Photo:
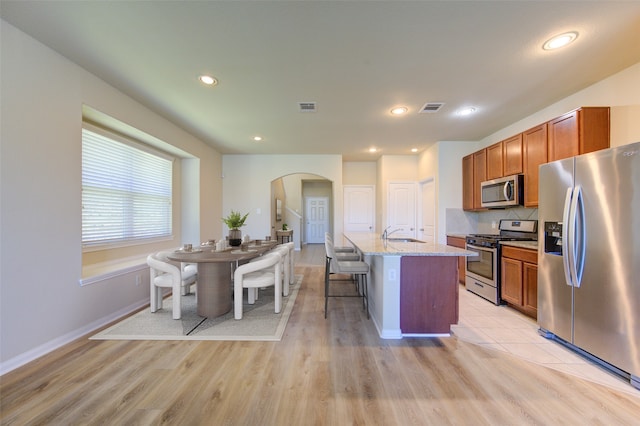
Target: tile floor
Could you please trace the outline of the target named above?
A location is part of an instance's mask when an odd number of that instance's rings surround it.
[[[506,306],[497,306],[460,287],[460,313],[459,324],[452,326],[452,331],[459,339],[495,350],[506,352],[525,360],[583,378],[640,397],[640,391],[635,389],[626,381],[587,359],[556,342],[548,340],[538,334],[538,326],[534,320]]]

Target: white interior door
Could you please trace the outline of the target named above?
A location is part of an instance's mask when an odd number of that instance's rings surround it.
[[[344,219],[343,228],[345,232],[373,232],[375,228],[375,194],[373,186],[357,185],[346,185],[343,187],[344,201]]]
[[[417,238],[426,242],[434,243],[436,234],[435,225],[435,179],[432,177],[420,183],[421,213],[420,225],[418,229],[418,233]]]
[[[305,215],[306,225],[305,234],[307,243],[324,243],[324,234],[329,228],[329,214],[328,209],[329,201],[329,197],[305,197]]]
[[[401,237],[416,238],[416,205],[415,201],[416,195],[416,185],[412,182],[406,183],[389,183],[388,214],[388,220],[389,232],[395,231],[393,234],[394,237]]]

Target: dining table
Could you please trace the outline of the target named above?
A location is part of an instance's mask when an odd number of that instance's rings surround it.
[[[232,292],[233,270],[241,263],[262,255],[273,248],[278,242],[271,240],[255,240],[243,243],[242,247],[232,247],[217,251],[214,245],[204,244],[188,249],[177,249],[167,257],[171,260],[183,263],[194,263],[198,265],[198,275],[196,284],[197,298],[197,314],[202,317],[213,318],[226,314],[231,310],[233,301]]]

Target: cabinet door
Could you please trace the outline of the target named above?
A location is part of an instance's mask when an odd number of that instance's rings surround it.
[[[608,148],[610,144],[610,130],[609,107],[584,107],[577,110],[570,112],[548,122],[548,161],[553,161]]]
[[[486,181],[486,148],[473,154],[473,171],[474,175],[473,184],[473,200],[474,210],[482,210],[481,201],[481,182]]]
[[[473,161],[473,155],[468,155],[462,159],[462,169],[463,191],[463,210],[473,210],[474,207],[474,203],[473,199],[474,195],[474,184]]]
[[[548,160],[549,162],[575,156],[579,154],[578,121],[578,111],[574,111],[564,115],[548,122]]]
[[[584,107],[578,110],[579,116],[578,122],[579,126],[578,130],[579,134],[579,153],[583,154],[603,149],[610,148],[610,107]]]
[[[524,203],[525,207],[537,207],[538,203],[538,180],[539,182],[538,169],[539,165],[547,162],[547,128],[546,124],[542,124],[526,131],[523,135],[525,187],[524,192]]]
[[[466,264],[466,257],[460,256],[458,258],[458,282],[464,285],[465,284]],[[465,238],[459,237],[447,236],[447,245],[459,248],[465,249],[466,245]]]
[[[451,324],[457,324],[459,315],[458,308],[459,299],[458,290],[459,286],[456,281],[456,258],[448,256],[402,256],[401,261],[400,286],[400,326],[402,333],[449,333]]]
[[[523,152],[522,133],[503,141],[503,168],[504,176],[508,176],[523,173]]]
[[[487,176],[487,180],[499,178],[503,176],[503,143],[499,142],[487,148],[487,155],[486,159],[487,167],[486,172]]]
[[[534,264],[523,262],[523,285],[524,297],[523,304],[526,312],[530,314],[535,318],[537,318],[537,275],[538,269],[536,264]]]
[[[501,298],[507,302],[516,305],[522,305],[523,296],[522,269],[522,262],[518,260],[503,257],[501,261]]]

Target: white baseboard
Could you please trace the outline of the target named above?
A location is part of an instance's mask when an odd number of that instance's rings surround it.
[[[75,330],[58,337],[48,342],[34,348],[17,356],[0,363],[0,376],[5,374],[51,352],[95,330],[121,318],[149,304],[148,298],[144,300],[134,303],[111,314]]]

